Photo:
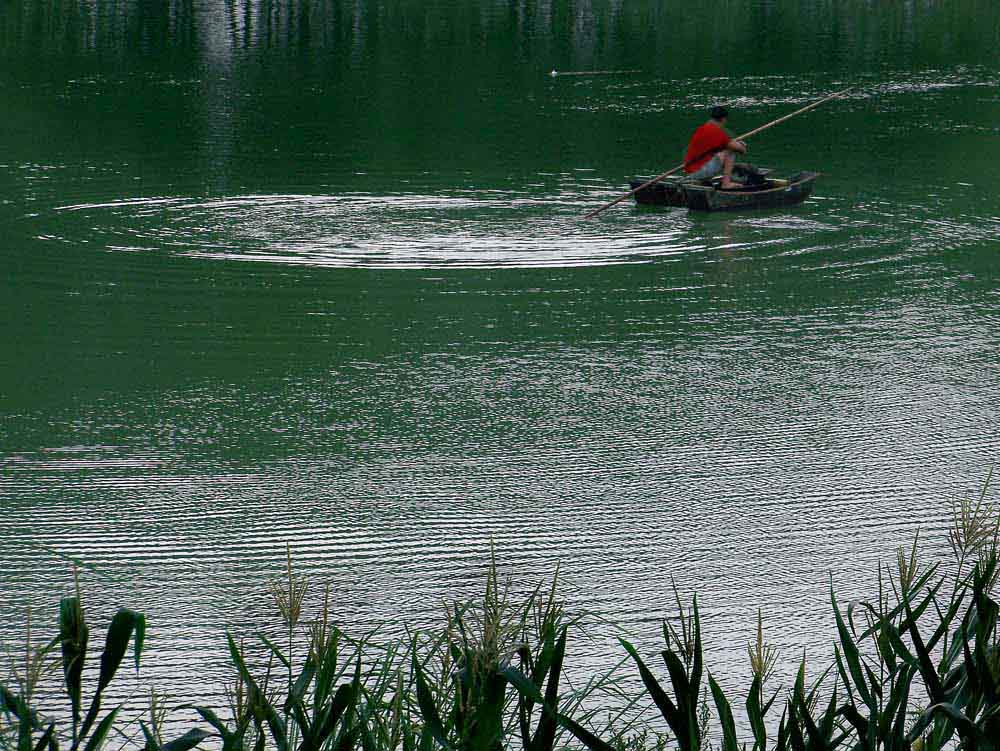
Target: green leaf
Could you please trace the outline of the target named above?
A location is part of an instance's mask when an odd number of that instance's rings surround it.
[[[925,645],[917,627],[916,620],[907,600],[903,600],[907,613],[909,630],[917,656],[918,667],[932,702],[936,704],[943,703],[945,697],[941,683],[933,664],[929,651]]]
[[[256,688],[256,682],[250,674],[240,651],[232,635],[227,632],[227,642],[231,659],[241,677],[247,685]]]
[[[915,670],[919,670],[919,662],[902,640],[901,635],[893,624],[886,621],[884,622],[885,632],[892,647],[901,660]]]
[[[342,733],[340,738],[335,747],[337,751],[352,751],[356,745],[359,732],[358,726],[355,726],[348,728]]]
[[[686,738],[688,734],[685,721],[677,707],[662,688],[631,644],[623,639],[618,640],[636,663],[645,686],[647,690],[677,739]]]
[[[786,709],[783,712],[779,722],[777,740],[776,739],[775,751],[788,751],[789,738],[788,731],[788,709],[786,705]]]
[[[98,751],[103,745],[120,708],[117,707],[106,715],[97,726],[95,731],[86,744],[84,751]]]
[[[868,733],[869,723],[859,712],[853,704],[845,704],[838,710],[838,714],[846,718],[848,721],[856,730],[861,747],[866,747],[868,744]]]
[[[60,601],[59,634],[63,671],[67,694],[71,703],[74,737],[80,719],[82,699],[82,673],[86,653],[89,630],[85,623],[83,611],[78,597],[66,597]]]
[[[189,751],[203,741],[216,735],[199,728],[192,728],[183,735],[161,746],[160,751]]]
[[[923,719],[941,715],[946,718],[954,725],[963,741],[969,741],[973,744],[981,744],[989,741],[981,730],[960,710],[949,703],[938,703],[928,708],[915,727],[926,727]],[[974,749],[977,745],[970,745]]]
[[[709,672],[708,679],[723,732],[723,751],[739,751],[738,746],[735,723],[730,704],[719,685]]]
[[[692,603],[695,642],[690,679],[690,688],[695,697],[695,705],[697,704],[700,687],[700,682],[703,670],[703,652],[701,636],[700,617],[697,601],[697,595],[694,595]]]
[[[558,723],[571,733],[591,751],[617,751],[614,747],[602,740],[585,728],[570,718],[562,714],[557,714]]]
[[[830,588],[831,603],[834,611],[836,624],[845,660],[855,687],[862,700],[872,713],[877,713],[877,708],[868,685],[861,663],[859,651],[844,621],[837,604],[831,577]]]
[[[533,740],[534,751],[552,751],[554,746],[557,723],[558,695],[560,676],[562,669],[566,645],[567,629],[563,628],[553,653],[541,718]]]
[[[33,751],[43,751],[46,749],[58,749],[58,744],[54,736],[55,727],[55,723],[50,723],[43,735],[41,737],[35,745]]]
[[[921,575],[910,587],[910,593],[914,593],[918,592],[924,588],[936,572],[938,566],[935,564]],[[904,611],[904,605],[902,602],[884,615],[887,620],[891,620],[895,618]],[[921,612],[929,604],[931,599],[940,587],[940,582],[934,586],[922,605],[917,609]],[[863,641],[873,634],[879,627],[879,623],[875,623],[859,636],[859,641]],[[869,605],[865,606],[871,611],[876,620],[880,615]],[[908,600],[910,595],[904,594],[903,600]]]
[[[668,671],[679,711],[686,720],[693,718],[695,708],[699,698],[690,682],[683,663],[678,655],[670,649],[666,649],[661,653]]]
[[[880,732],[883,737],[889,737],[891,731],[892,737],[902,739],[905,734],[907,721],[907,712],[909,708],[909,695],[914,669],[906,666],[900,673],[890,696],[890,701],[886,709],[883,713],[883,719],[880,725]],[[895,720],[891,730],[888,723]]]
[[[471,732],[467,739],[472,749],[496,749],[502,744],[503,732],[504,709],[506,702],[506,679],[498,671],[486,676],[484,683],[480,688],[478,699],[473,705],[474,712],[471,717]]]
[[[434,738],[445,750],[450,748],[442,722],[431,692],[417,658],[416,647],[414,642],[412,658],[412,669],[416,684],[418,705],[425,724]]]
[[[136,613],[135,627],[134,656],[135,670],[139,671],[141,657],[144,646],[146,631],[146,619],[144,614],[140,613]]]
[[[284,667],[289,668],[290,666],[290,661],[274,643],[263,634],[257,634],[258,637],[278,659],[282,663]]]
[[[354,683],[340,685],[336,692],[333,699],[320,718],[318,717],[314,725],[316,729],[314,736],[316,747],[320,746],[335,733],[337,724],[340,720],[356,702],[358,691]]]
[[[213,727],[223,740],[224,744],[228,742],[235,734],[221,721],[214,711],[206,707],[198,706],[194,706],[193,708],[207,723]]]
[[[759,676],[754,676],[746,701],[747,714],[754,737],[754,751],[762,751],[766,749],[767,736],[766,725],[764,721],[765,710],[763,706],[762,693],[762,683]]]
[[[271,702],[262,693],[260,696],[260,703],[272,737],[274,740],[277,751],[284,751],[288,748],[287,727],[285,722]]]
[[[159,742],[153,733],[144,721],[140,720],[139,725],[146,742],[145,744],[144,751],[159,751]]]
[[[144,640],[144,617],[137,613],[126,608],[121,608],[114,616],[107,632],[105,648],[102,653],[97,693],[102,692],[109,684],[113,678],[128,648],[129,643],[138,623],[142,622],[143,636]],[[141,645],[136,644],[135,661],[138,668]]]
[[[122,607],[113,617],[106,636],[105,645],[101,658],[98,686],[80,731],[80,739],[87,735],[100,710],[103,692],[113,678],[125,655],[137,622],[141,617],[138,613]]]
[[[291,712],[292,708],[302,704],[305,693],[312,681],[316,671],[315,664],[310,657],[303,667],[302,671],[292,686],[288,696],[284,705],[284,712]]]

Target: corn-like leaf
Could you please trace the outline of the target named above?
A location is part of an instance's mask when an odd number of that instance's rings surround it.
[[[685,721],[677,707],[662,688],[632,645],[623,639],[618,639],[625,649],[635,662],[638,668],[644,684],[651,697],[673,732],[677,739],[687,738],[688,734]]]
[[[806,751],[806,745],[798,719],[794,703],[789,707],[787,728],[788,738],[788,743],[793,751]]]
[[[909,694],[914,670],[906,666],[900,672],[890,695],[890,700],[882,715],[879,730],[881,737],[886,738],[902,739],[906,729]]]
[[[315,729],[313,743],[317,749],[336,733],[337,726],[342,717],[349,716],[349,710],[354,707],[358,695],[357,687],[353,683],[341,685],[335,693],[333,698],[328,707],[324,709],[320,717],[316,718],[314,725]]]
[[[289,668],[291,663],[278,646],[277,646],[263,634],[256,634],[261,641],[276,658],[281,662],[284,667]]]
[[[819,728],[821,738],[824,743],[828,744],[833,732],[837,715],[836,707],[837,703],[837,687],[835,683],[827,708],[820,721]]]
[[[838,714],[844,717],[854,727],[859,739],[860,748],[869,748],[869,721],[861,715],[855,706],[852,703],[843,705],[838,711]]]
[[[343,731],[335,746],[336,751],[353,751],[356,745],[359,732],[359,727],[355,725]]]
[[[161,746],[159,751],[189,751],[205,740],[216,735],[199,728],[193,728],[181,736]]]
[[[55,735],[55,723],[50,723],[43,734],[34,746],[33,751],[58,751],[58,742]]]
[[[591,732],[567,716],[555,711],[555,707],[551,707],[552,713],[555,717],[558,724],[571,733],[592,751],[617,751],[614,747],[599,738]],[[501,671],[502,675],[523,695],[544,706],[546,702],[537,686],[520,671],[512,666]]]
[[[909,593],[904,593],[903,599],[908,600],[911,593],[918,593],[927,585],[939,566],[935,565],[926,571],[910,586]],[[901,602],[885,614],[886,619],[892,620],[904,611],[904,604]],[[878,622],[862,632],[859,637],[859,641],[863,641],[872,635],[878,628]],[[940,586],[940,582],[934,586],[922,605],[918,609],[921,613],[930,602],[931,596],[937,592]],[[868,608],[878,619],[878,615],[869,604]]]
[[[86,736],[98,716],[104,691],[114,677],[128,649],[129,644],[140,620],[144,623],[144,618],[134,611],[122,607],[113,617],[106,636],[105,646],[100,659],[100,668],[98,684],[79,734],[81,739]],[[138,666],[141,647],[134,647],[136,654],[135,661]]]
[[[418,705],[425,724],[436,741],[445,749],[450,748],[433,696],[427,683],[417,657],[416,650],[416,644],[414,644],[412,659],[412,669],[416,684]]]
[[[872,695],[861,664],[860,654],[855,642],[842,617],[833,588],[831,578],[830,591],[831,602],[834,612],[836,625],[838,632],[843,653],[853,683],[861,699],[869,709],[871,713],[877,712],[877,707]],[[845,683],[848,676],[844,675]]]
[[[103,746],[112,725],[116,718],[120,708],[116,708],[110,712],[107,713],[97,726],[94,732],[88,740],[86,745],[84,751],[98,751]]]
[[[788,709],[786,705],[786,709],[783,712],[779,722],[778,731],[775,747],[775,751],[788,751],[789,745],[789,739],[787,721],[788,723]]]
[[[98,687],[98,693],[102,692],[109,684],[113,678],[125,655],[133,634],[137,629],[137,625],[141,623],[142,633],[144,642],[145,624],[145,618],[134,611],[122,607],[114,616],[109,627],[106,638],[105,648],[101,656],[101,660]],[[138,667],[142,646],[137,640],[135,647],[135,662]]]
[[[293,684],[284,705],[284,712],[291,712],[294,707],[302,705],[306,691],[312,682],[316,671],[315,664],[311,658],[306,661],[301,672]]]
[[[763,706],[762,695],[762,683],[760,677],[755,675],[746,699],[747,714],[754,737],[754,751],[764,751],[767,747],[767,732],[764,717],[766,711]]]
[[[686,719],[692,717],[699,698],[692,684],[689,680],[685,667],[679,656],[671,650],[667,649],[661,653],[665,664],[667,667],[679,712]]]
[[[233,733],[221,720],[214,711],[206,707],[198,706],[183,705],[177,709],[186,708],[191,708],[201,716],[220,736],[225,742]]]
[[[60,628],[59,639],[61,647],[62,665],[67,694],[71,702],[74,736],[80,719],[82,700],[82,672],[86,653],[89,630],[85,622],[82,607],[78,597],[69,597],[61,599],[59,624]]]
[[[136,617],[134,626],[135,632],[133,647],[134,651],[134,662],[136,671],[139,670],[142,653],[144,648],[146,632],[146,619],[144,614],[140,613],[135,613]]]
[[[498,749],[502,747],[504,709],[506,702],[506,682],[501,673],[497,672],[487,676],[476,701],[473,704],[474,711],[471,717],[470,731],[467,738],[469,749]]]
[[[564,628],[555,646],[552,658],[541,719],[533,740],[534,751],[552,751],[554,746],[557,723],[557,718],[559,682],[565,653],[567,630]]]
[[[144,721],[140,720],[139,725],[145,739],[144,751],[159,751],[159,743],[155,736]]]
[[[701,636],[700,617],[697,601],[697,595],[694,595],[692,604],[694,627],[694,649],[690,679],[690,688],[695,698],[695,704],[697,704],[697,698],[700,692],[700,683],[703,671],[703,652]]]
[[[560,724],[571,733],[591,751],[617,751],[614,747],[602,740],[585,728],[570,718],[559,713],[557,716]]]
[[[991,742],[985,735],[960,709],[949,703],[939,703],[931,706],[923,713],[909,733],[908,737],[918,737],[928,727],[935,717],[944,717],[956,728],[963,741],[968,743],[970,748],[978,748],[980,744]],[[992,744],[986,748],[993,748]]]
[[[945,696],[940,679],[935,669],[929,652],[917,628],[916,619],[907,601],[903,600],[907,612],[908,622],[908,627],[916,653],[918,667],[931,699],[935,704],[944,702]]]
[[[529,698],[536,703],[541,704],[545,701],[538,687],[522,672],[516,668],[511,667],[500,670],[505,679],[509,682],[523,695]]]
[[[722,726],[723,736],[722,751],[739,751],[734,720],[730,704],[721,688],[709,672],[708,679],[718,714],[719,720]]]

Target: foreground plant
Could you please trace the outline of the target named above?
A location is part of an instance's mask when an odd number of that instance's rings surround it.
[[[746,692],[726,692],[705,665],[701,619],[696,599],[686,607],[676,590],[678,614],[663,624],[662,668],[647,660],[632,643],[621,639],[626,661],[637,671],[645,694],[622,695],[618,666],[575,687],[566,672],[566,656],[583,633],[580,619],[568,616],[556,596],[556,580],[519,598],[491,564],[482,600],[449,606],[443,628],[380,645],[370,637],[353,640],[331,622],[329,589],[316,618],[306,618],[308,581],[294,574],[289,553],[284,579],[271,587],[284,637],[273,641],[264,632],[225,637],[235,673],[227,718],[204,706],[175,707],[196,714],[204,725],[164,743],[165,707],[153,692],[147,719],[138,722],[146,751],[187,751],[206,741],[223,750],[370,751],[547,751],[581,747],[596,751],[838,751],[1000,751],[1000,606],[993,595],[1000,570],[1000,519],[983,495],[957,505],[950,540],[956,559],[951,567],[923,566],[917,542],[896,552],[894,568],[879,568],[877,597],[842,607],[830,582],[829,592],[836,630],[832,664],[809,681],[803,657],[790,689],[771,689],[778,653],[764,640],[763,615],[758,611],[756,640],[747,647],[752,677]],[[83,676],[90,634],[78,593],[61,601],[57,636],[42,648],[29,645],[14,666],[15,683],[0,686],[0,745],[23,751],[98,751],[119,724],[119,706],[105,712],[102,700],[131,644],[137,672],[144,643],[145,618],[123,608],[110,621],[94,690],[85,702]],[[69,709],[67,722],[46,718],[35,705],[35,685],[44,678],[47,655],[57,647]],[[593,705],[606,697],[625,700],[627,707],[600,723]],[[743,703],[748,728],[739,729],[733,709],[736,699]],[[635,709],[657,709],[660,718],[641,724]]]
[[[135,668],[138,673],[145,635],[145,619],[143,615],[126,608],[120,609],[111,620],[100,659],[98,682],[89,702],[84,701],[83,672],[88,652],[90,629],[87,625],[77,583],[75,596],[65,598],[60,602],[59,619],[59,634],[37,655],[39,660],[57,645],[60,649],[64,691],[70,706],[71,728],[68,737],[60,737],[55,721],[46,719],[31,705],[32,690],[28,687],[20,694],[5,686],[0,686],[0,711],[17,730],[17,749],[58,749],[61,739],[73,751],[82,747],[86,751],[94,751],[102,747],[120,711],[120,705],[101,716],[104,693],[114,677],[132,642]],[[83,714],[85,703],[88,708]]]

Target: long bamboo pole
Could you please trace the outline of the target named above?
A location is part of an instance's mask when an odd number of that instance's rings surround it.
[[[701,154],[648,181],[624,194],[607,204],[586,214],[583,218],[588,219],[596,216],[611,207],[627,199],[639,191],[681,170],[689,163],[697,161],[706,154]],[[785,121],[819,106],[852,90],[852,86],[828,96],[822,99],[737,137],[733,140],[744,140]]]

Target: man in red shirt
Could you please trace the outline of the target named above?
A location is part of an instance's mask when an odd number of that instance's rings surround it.
[[[740,184],[732,181],[732,174],[736,153],[745,154],[748,148],[744,142],[732,139],[724,128],[728,115],[728,110],[720,105],[711,109],[711,119],[697,128],[690,140],[684,160],[684,170],[692,180],[710,179],[722,174],[721,189],[739,188]]]

